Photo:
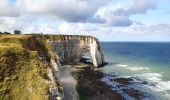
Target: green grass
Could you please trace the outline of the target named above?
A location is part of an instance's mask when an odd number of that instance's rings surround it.
[[[1,73],[0,78],[0,100],[11,100],[9,99],[16,100],[46,100],[48,99],[48,95],[47,70],[47,66],[44,65],[41,60],[38,59],[39,54],[43,55],[45,58],[48,51],[44,43],[38,40],[35,40],[36,38],[37,37],[33,38],[33,36],[21,35],[23,36],[9,35],[1,35],[0,42],[0,69]],[[28,40],[33,40],[32,43]],[[30,43],[32,45],[26,45]]]
[[[14,38],[2,38],[1,40],[0,38],[0,43],[13,43],[20,44],[23,40],[24,39]]]
[[[37,52],[34,52],[28,51],[22,48],[10,48],[3,50],[0,55],[0,69],[2,72],[2,76],[0,80],[0,99],[5,100],[13,99],[14,100],[20,100],[27,99],[25,98],[32,100],[30,99],[36,98],[36,100],[48,99],[47,98],[48,89],[48,85],[45,81],[47,80],[47,68],[43,64],[37,57],[38,56]],[[31,90],[28,89],[30,88]]]

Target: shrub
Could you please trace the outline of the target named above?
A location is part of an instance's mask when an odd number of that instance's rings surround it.
[[[21,31],[20,30],[16,30],[15,29],[14,34],[21,34]]]
[[[4,32],[4,34],[12,34],[9,32]]]

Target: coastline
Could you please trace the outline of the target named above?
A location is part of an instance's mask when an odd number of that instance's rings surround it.
[[[73,87],[75,88],[78,94],[78,99],[75,100],[114,100],[112,99],[119,100],[128,99],[135,100],[150,99],[154,99],[152,96],[152,95],[146,93],[138,90],[130,86],[134,86],[140,84],[144,85],[149,83],[144,81],[129,77],[128,78],[122,77],[117,77],[116,73],[114,72],[107,74],[103,73],[96,68],[89,64],[81,64],[77,65],[68,65],[70,66],[68,70],[67,69],[67,73],[69,72],[71,78],[75,78],[72,80],[73,79],[66,81],[72,81],[71,83],[75,84],[74,85]],[[110,85],[109,83],[110,80]],[[70,100],[70,98],[68,99]],[[68,91],[68,88],[67,89]]]
[[[115,92],[111,90],[111,87],[106,84],[105,83],[101,81],[102,76],[103,78],[103,73],[100,72],[94,69],[95,68],[91,65],[83,64],[84,65],[80,64],[82,65],[73,65],[72,68],[72,72],[71,72],[73,77],[77,80],[77,86],[76,88],[79,95],[79,99],[82,100],[114,100],[112,99],[118,100],[122,100],[123,98],[122,96]]]

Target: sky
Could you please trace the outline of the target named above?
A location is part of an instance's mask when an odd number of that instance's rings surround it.
[[[161,41],[165,42],[170,41],[170,0],[0,0],[0,31],[2,32],[7,31],[12,32],[15,30],[20,30],[24,33],[34,33],[55,34],[68,34],[91,35],[97,37],[101,41]]]

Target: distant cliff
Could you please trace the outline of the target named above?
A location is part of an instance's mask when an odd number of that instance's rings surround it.
[[[102,66],[105,63],[104,58],[104,57],[100,48],[99,42],[97,38],[90,36],[85,36],[69,35],[58,35],[59,39],[58,40],[54,39],[49,39],[50,44],[55,48],[59,57],[59,59],[61,63],[70,64],[75,64],[79,62],[84,53],[85,53],[89,52],[92,60],[93,65],[96,67]]]

